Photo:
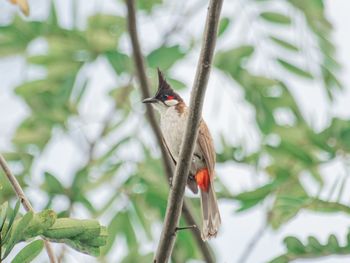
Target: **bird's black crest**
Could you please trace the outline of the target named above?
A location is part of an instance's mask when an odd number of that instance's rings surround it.
[[[170,96],[175,97],[173,98],[179,101],[179,102],[184,100],[175,92],[167,82],[162,72],[161,72],[158,67],[158,88],[157,92],[155,96],[158,100],[164,101],[165,100]]]
[[[162,90],[172,90],[172,89],[168,83],[167,82],[163,74],[159,68],[157,69],[158,73],[158,89],[157,93],[161,91]]]

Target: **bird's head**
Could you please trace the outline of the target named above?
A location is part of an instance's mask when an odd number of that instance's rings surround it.
[[[150,103],[157,109],[162,112],[163,111],[170,107],[175,107],[178,103],[183,102],[182,98],[173,90],[167,82],[162,73],[158,68],[158,89],[154,97],[148,98],[143,100],[142,102],[145,103]]]

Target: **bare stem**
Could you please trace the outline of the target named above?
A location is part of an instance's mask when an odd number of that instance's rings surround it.
[[[243,252],[238,261],[238,263],[242,263],[246,262],[249,257],[256,246],[264,234],[267,229],[267,222],[265,222],[257,231],[252,238],[245,248]]]
[[[200,123],[203,103],[210,72],[217,36],[217,31],[223,0],[211,0],[209,5],[201,52],[197,67],[195,79],[191,95],[190,108],[184,138],[182,142],[179,161],[176,167],[175,174],[173,180],[173,187],[169,195],[165,220],[157,250],[155,256],[154,263],[167,263],[171,256],[175,241],[176,235],[173,234],[179,222],[180,214],[182,207],[185,188],[187,180],[186,176],[189,172],[192,157],[195,143],[197,139],[198,129]]]
[[[151,96],[150,92],[150,88],[146,74],[144,59],[142,54],[137,30],[136,17],[135,4],[134,0],[126,0],[127,7],[128,11],[128,27],[132,45],[133,51],[133,57],[137,75],[141,90],[143,98],[147,98]],[[147,109],[147,116],[150,123],[152,129],[155,135],[162,154],[162,158],[163,164],[167,178],[170,179],[173,174],[173,166],[167,151],[163,142],[163,138],[162,134],[155,117],[153,109],[150,105],[146,105]],[[202,241],[200,233],[197,227],[196,229],[192,229],[192,233],[202,253],[203,257],[207,263],[215,263],[209,247],[206,243]],[[185,202],[182,207],[183,215],[185,220],[188,225],[197,225],[195,221],[187,204]]]
[[[24,192],[16,178],[12,173],[6,161],[2,155],[0,153],[0,165],[13,188],[16,194],[26,211],[28,212],[30,211],[35,212],[31,204],[25,195]],[[48,241],[44,239],[45,248],[47,252],[50,262],[50,263],[54,263],[56,262],[54,253],[51,245]]]

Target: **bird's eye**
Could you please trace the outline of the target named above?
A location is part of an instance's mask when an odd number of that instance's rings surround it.
[[[162,94],[162,99],[165,100],[169,99],[168,98],[168,95],[164,94],[163,96]]]

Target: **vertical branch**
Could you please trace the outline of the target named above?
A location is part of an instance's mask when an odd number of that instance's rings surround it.
[[[128,28],[132,46],[134,63],[136,68],[136,72],[140,86],[143,98],[147,98],[151,96],[149,84],[147,79],[145,65],[144,60],[139,42],[136,21],[136,17],[135,4],[134,0],[126,0],[128,15]],[[173,166],[167,151],[163,142],[162,134],[155,117],[154,112],[151,105],[146,104],[147,113],[147,117],[150,123],[152,129],[155,135],[162,154],[162,158],[163,164],[167,178],[170,179],[173,174]],[[197,227],[196,229],[192,229],[192,233],[203,256],[203,257],[207,263],[214,263],[214,260],[210,251],[209,247],[206,243],[202,241],[200,233]],[[185,202],[182,208],[184,217],[188,225],[197,225],[191,212]]]
[[[25,195],[23,190],[18,182],[16,178],[12,173],[9,168],[6,161],[2,155],[0,153],[0,165],[4,172],[12,187],[23,206],[27,212],[29,211],[33,211],[34,213],[34,210],[31,204]],[[47,240],[44,240],[45,248],[47,252],[50,262],[50,263],[54,263],[56,262],[54,253],[52,248],[50,244]]]
[[[204,33],[201,52],[198,64],[194,83],[191,96],[189,116],[187,122],[186,131],[182,142],[178,165],[177,164],[173,181],[173,187],[169,195],[165,220],[157,250],[155,256],[154,263],[165,263],[169,261],[174,246],[176,235],[176,228],[178,224],[183,203],[184,194],[187,178],[189,171],[195,143],[197,139],[198,129],[200,122],[203,103],[208,80],[215,47],[217,35],[217,31],[223,0],[210,0]]]
[[[151,96],[150,91],[148,80],[146,74],[144,59],[141,50],[140,44],[138,37],[136,21],[136,16],[135,5],[134,0],[126,0],[127,7],[128,11],[128,28],[132,46],[134,63],[136,68],[136,72],[140,86],[143,98],[147,98]],[[161,149],[162,154],[163,158],[163,165],[166,171],[166,174],[170,174],[170,178],[172,175],[172,168],[169,156],[165,147],[162,141],[162,134],[160,129],[157,123],[154,112],[151,105],[147,104],[146,107],[147,113],[147,117]]]

